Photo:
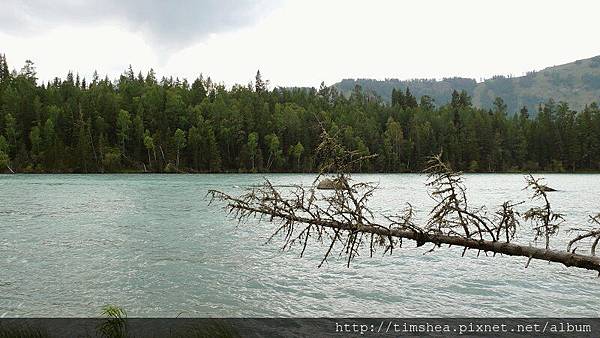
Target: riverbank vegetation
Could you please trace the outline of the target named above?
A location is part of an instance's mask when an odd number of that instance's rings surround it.
[[[317,171],[315,153],[322,127],[332,134],[338,135],[346,148],[359,150],[360,155],[380,154],[362,163],[356,170],[366,172],[417,172],[423,169],[429,157],[442,151],[443,159],[456,169],[474,172],[530,171],[596,171],[600,169],[600,108],[593,102],[580,112],[573,111],[566,103],[550,101],[538,107],[524,107],[517,112],[508,111],[501,97],[494,100],[494,110],[475,108],[466,92],[454,92],[450,103],[439,106],[428,96],[414,97],[408,88],[393,91],[391,105],[358,87],[348,96],[341,95],[333,87],[307,88],[270,88],[258,71],[253,83],[228,88],[201,75],[192,82],[172,77],[158,79],[152,69],[144,75],[129,68],[116,81],[94,75],[90,80],[69,72],[65,78],[39,84],[34,64],[29,61],[19,71],[11,70],[4,56],[0,56],[0,170],[22,172],[299,172]]]

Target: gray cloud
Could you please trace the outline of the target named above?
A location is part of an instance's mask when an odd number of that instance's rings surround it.
[[[178,0],[55,0],[3,0],[2,9],[0,13],[0,31],[18,35],[30,35],[39,33],[62,24],[91,25],[116,22],[126,25],[130,29],[143,33],[146,39],[156,47],[163,49],[179,48],[196,41],[200,41],[210,34],[233,30],[253,23],[280,5],[283,0],[200,0],[196,1]]]

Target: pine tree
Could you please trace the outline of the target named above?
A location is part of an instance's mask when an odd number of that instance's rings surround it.
[[[255,90],[257,93],[261,93],[265,92],[267,87],[267,83],[262,80],[262,76],[261,75],[260,70],[258,70],[255,77]]]

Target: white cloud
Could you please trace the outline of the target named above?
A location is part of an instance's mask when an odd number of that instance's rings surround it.
[[[281,0],[103,0],[56,0],[52,1],[40,0],[3,0],[2,9],[0,13],[0,30],[23,36],[31,35],[49,28],[52,29],[61,24],[76,26],[87,25],[101,25],[107,22],[116,22],[144,36],[156,47],[165,48],[179,48],[202,39],[210,33],[232,30],[254,22],[263,15],[269,12],[276,4],[281,4]]]
[[[0,39],[3,46],[9,46],[5,51],[10,66],[18,70],[26,58],[35,62],[39,78],[43,80],[50,80],[57,76],[64,78],[68,71],[78,72],[83,76],[90,78],[95,69],[100,75],[109,74],[112,78],[123,72],[130,64],[147,69],[155,65],[158,60],[156,54],[141,36],[127,31],[115,25],[109,25],[74,29],[70,27],[58,27],[44,34],[24,39],[0,33]]]
[[[28,57],[37,63],[42,78],[64,75],[69,68],[87,73],[95,69],[115,77],[131,63],[136,70],[154,67],[159,74],[193,78],[201,72],[227,84],[246,83],[252,79],[258,68],[273,85],[318,86],[321,81],[331,84],[343,78],[365,77],[376,78],[437,78],[450,76],[489,77],[495,74],[512,74],[517,76],[529,70],[538,69],[600,54],[600,47],[595,43],[597,30],[595,14],[600,10],[600,3],[593,1],[505,0],[497,1],[459,0],[381,1],[304,0],[286,2],[255,24],[228,31],[217,30],[195,43],[188,41],[183,48],[168,50],[168,58],[161,58],[160,47],[144,33],[116,21],[105,22],[99,27],[78,28],[81,23],[26,37],[0,32],[1,47],[11,62],[21,63]]]

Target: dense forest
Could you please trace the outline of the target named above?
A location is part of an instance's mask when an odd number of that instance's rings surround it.
[[[277,88],[271,89],[258,71],[254,82],[247,85],[235,85],[231,89],[202,76],[192,81],[169,78],[157,79],[154,71],[135,73],[130,66],[116,81],[94,75],[90,80],[70,73],[64,78],[38,84],[34,63],[27,61],[20,71],[10,70],[5,57],[0,55],[0,168],[5,171],[27,172],[304,172],[316,170],[315,150],[322,127],[338,137],[345,146],[363,153],[380,155],[363,164],[361,171],[408,172],[421,170],[427,157],[442,151],[444,159],[458,169],[476,172],[512,171],[568,171],[600,169],[600,108],[593,102],[577,113],[567,103],[550,101],[532,108],[534,115],[524,106],[518,114],[507,114],[507,106],[501,98],[495,98],[492,109],[475,108],[466,91],[453,91],[449,103],[438,106],[430,96],[415,97],[409,89],[393,90],[390,103],[357,87],[348,95],[342,95],[335,88],[322,85],[319,89]]]

